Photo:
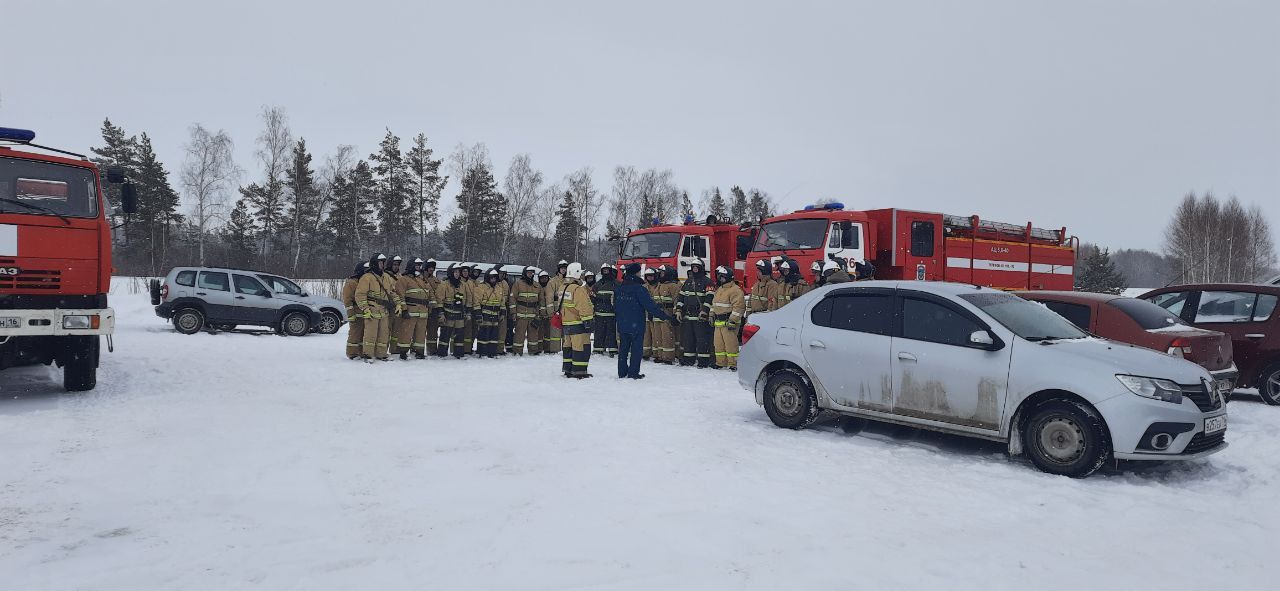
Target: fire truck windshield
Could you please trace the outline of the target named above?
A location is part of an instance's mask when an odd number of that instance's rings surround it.
[[[91,218],[97,215],[97,190],[94,175],[89,169],[43,162],[0,157],[0,213],[15,213],[69,217]]]
[[[820,248],[825,242],[827,220],[821,219],[796,219],[774,222],[763,225],[758,235],[753,251],[767,251],[791,249],[809,249]]]
[[[680,238],[680,234],[675,232],[658,232],[633,235],[626,240],[621,253],[622,259],[670,257],[676,253]]]

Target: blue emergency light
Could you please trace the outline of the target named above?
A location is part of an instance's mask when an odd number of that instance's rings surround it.
[[[840,202],[832,202],[825,205],[824,208],[830,210],[843,210],[845,206]]]
[[[34,140],[35,136],[35,132],[30,130],[0,127],[0,140],[4,140],[23,143],[28,143]]]
[[[689,224],[693,224],[694,222],[694,217],[691,215],[686,215],[684,218],[684,224],[688,225]]]
[[[803,209],[805,211],[811,211],[815,209],[815,206],[811,204],[807,205],[805,205]]]

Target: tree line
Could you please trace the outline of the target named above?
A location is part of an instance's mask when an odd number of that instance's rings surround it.
[[[133,136],[109,119],[103,121],[101,146],[92,148],[92,160],[100,166],[121,165],[137,187],[138,209],[133,215],[113,214],[115,267],[122,274],[159,275],[176,265],[207,264],[261,269],[297,277],[342,277],[374,250],[403,256],[534,265],[551,269],[560,258],[597,265],[616,256],[616,244],[608,241],[634,229],[701,218],[700,213],[745,223],[772,215],[776,204],[766,191],[732,185],[726,200],[718,186],[704,190],[697,208],[670,170],[615,166],[610,191],[599,189],[592,168],[582,167],[553,182],[535,166],[529,153],[513,156],[500,182],[486,144],[458,145],[448,154],[439,154],[424,133],[418,133],[402,147],[402,139],[388,128],[375,151],[362,158],[356,146],[343,144],[318,161],[301,135],[295,135],[284,108],[265,106],[260,115],[262,128],[254,141],[254,161],[248,171],[234,160],[235,141],[224,131],[192,124],[175,176],[159,160],[145,131]],[[443,211],[451,187],[453,195],[452,215],[444,220]],[[118,187],[106,187],[109,200],[119,203]]]

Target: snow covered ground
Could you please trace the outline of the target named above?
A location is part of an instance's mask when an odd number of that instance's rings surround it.
[[[1003,456],[998,445],[879,426],[851,436],[830,423],[801,433],[776,429],[730,374],[647,365],[644,382],[614,380],[609,360],[594,360],[595,380],[567,382],[557,377],[559,361],[543,358],[362,364],[342,358],[344,335],[293,338],[239,333],[181,336],[153,315],[144,294],[114,294],[119,319],[115,354],[104,354],[98,389],[82,396],[61,393],[59,373],[42,367],[0,372],[0,587],[7,589],[903,589],[1251,589],[1270,588],[1280,575],[1274,555],[1280,520],[1280,412],[1247,395],[1231,404],[1230,448],[1206,461],[1114,470],[1083,481],[1049,476]]]

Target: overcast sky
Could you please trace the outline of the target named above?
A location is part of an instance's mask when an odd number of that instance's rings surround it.
[[[81,152],[100,143],[101,120],[108,116],[131,133],[147,131],[171,173],[177,170],[188,128],[194,122],[231,133],[248,181],[259,174],[252,155],[262,105],[281,105],[321,161],[338,143],[353,143],[367,157],[388,127],[406,141],[421,130],[439,152],[460,143],[486,142],[501,175],[513,154],[527,152],[551,180],[587,164],[596,170],[596,184],[607,191],[615,164],[668,168],[695,199],[710,185],[760,187],[791,209],[821,198],[837,198],[856,208],[905,207],[1056,227],[1112,247],[1158,248],[1171,206],[1187,191],[1212,191],[1262,205],[1280,232],[1280,2],[1029,2],[657,2],[296,2],[80,2],[0,0],[5,32],[0,60],[0,126],[33,127],[40,141]]]

